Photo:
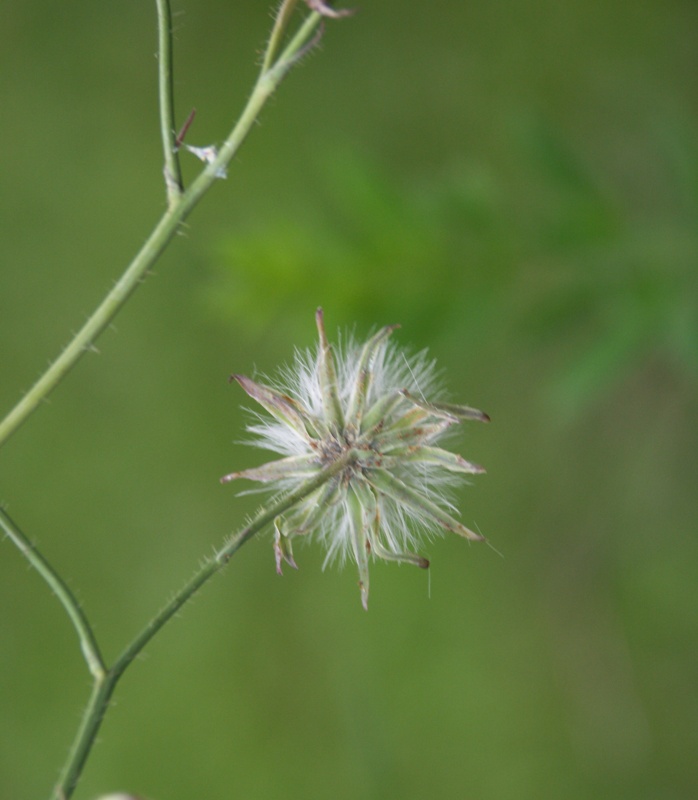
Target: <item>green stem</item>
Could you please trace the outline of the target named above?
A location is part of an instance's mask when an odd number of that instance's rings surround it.
[[[307,52],[307,48],[314,44],[315,40],[311,38],[318,25],[322,20],[322,16],[318,12],[313,12],[306,20],[291,40],[277,61],[274,69],[283,69],[285,73],[289,69]],[[322,31],[320,28],[320,34],[315,34],[319,38]]]
[[[140,284],[151,267],[174,237],[180,225],[184,221],[235,155],[253,126],[268,98],[274,92],[307,44],[321,19],[319,14],[313,13],[306,20],[292,41],[272,67],[260,75],[239,120],[225,141],[216,159],[205,167],[187,190],[177,198],[171,198],[171,204],[139,252],[112,289],[59,356],[19,402],[0,423],[0,447],[10,437],[49,395],[86,352],[93,348],[94,342],[107,327],[130,296]]]
[[[315,43],[321,15],[311,13],[278,58],[274,59],[295,2],[286,0],[274,28],[262,69],[243,112],[212,163],[206,165],[188,189],[184,192],[176,149],[172,81],[171,11],[168,0],[157,0],[159,28],[159,74],[160,124],[164,155],[168,207],[143,246],[112,289],[59,356],[21,400],[0,423],[0,447],[48,396],[95,342],[138,286],[175,235],[179,227],[236,154],[269,98],[295,63]],[[67,800],[72,796],[103,720],[114,689],[127,668],[153,637],[206,582],[224,567],[241,546],[275,518],[339,472],[347,464],[339,461],[297,490],[282,497],[268,509],[262,509],[251,523],[234,536],[210,559],[126,648],[110,669],[106,668],[91,628],[77,601],[63,580],[5,512],[0,507],[0,527],[41,575],[58,597],[78,633],[82,651],[94,680],[92,692],[79,729],[53,796],[54,800]]]
[[[283,496],[268,508],[261,508],[252,521],[229,539],[212,558],[207,559],[191,579],[143,629],[123,651],[109,670],[95,679],[91,696],[75,740],[53,796],[53,800],[68,800],[72,795],[106,712],[108,704],[117,683],[128,667],[157,633],[211,578],[225,567],[235,553],[251,538],[284,512],[313,492],[344,469],[355,456],[350,450],[343,458],[337,460],[315,477],[303,483],[298,489]]]
[[[139,284],[146,273],[171,240],[183,218],[182,214],[184,203],[180,203],[165,213],[138,254],[108,294],[59,356],[0,424],[0,446],[4,443],[48,396],[86,352],[93,348],[94,341],[104,330]]]
[[[281,42],[291,16],[297,4],[298,0],[283,0],[276,14],[273,28],[268,41],[264,56],[261,70],[262,74],[268,70],[272,64]]]
[[[168,205],[173,206],[182,194],[183,186],[180,166],[175,143],[173,72],[172,33],[172,18],[169,0],[156,0],[158,20],[158,78],[160,123],[164,160],[164,174],[167,191]]]
[[[124,650],[113,666],[114,671],[121,672],[127,667],[153,637],[186,602],[214,575],[223,568],[237,551],[252,537],[275,519],[321,486],[341,471],[355,456],[350,450],[346,455],[321,472],[317,476],[302,483],[299,488],[281,497],[269,508],[261,508],[251,522],[228,540],[212,558],[206,560],[196,574],[148,624],[134,640]]]
[[[69,753],[68,758],[50,800],[68,800],[72,795],[77,785],[106,712],[112,695],[118,681],[119,676],[110,671],[101,678],[94,681],[90,697],[82,718],[78,733]]]
[[[63,580],[45,558],[31,542],[9,516],[4,509],[0,508],[0,527],[47,583],[64,607],[78,635],[82,652],[91,673],[97,682],[105,676],[106,668],[94,635],[88,621],[77,600]]]

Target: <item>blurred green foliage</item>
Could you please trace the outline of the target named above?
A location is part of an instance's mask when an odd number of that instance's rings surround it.
[[[478,526],[497,550],[445,538],[430,545],[431,574],[378,564],[372,574],[372,609],[362,613],[352,570],[321,572],[322,553],[310,546],[297,553],[300,572],[276,578],[268,536],[248,545],[227,571],[170,627],[124,679],[76,798],[121,789],[157,800],[243,796],[255,798],[615,798],[687,800],[698,795],[695,721],[698,717],[697,528],[698,203],[697,6],[687,0],[629,0],[479,4],[386,0],[328,28],[323,47],[291,77],[230,170],[99,345],[100,357],[89,356],[0,454],[0,500],[78,591],[109,659],[189,575],[197,561],[254,509],[254,497],[236,497],[216,479],[263,456],[232,443],[244,439],[240,392],[225,384],[228,372],[270,371],[314,340],[313,310],[323,304],[330,329],[401,323],[400,342],[438,357],[451,396],[489,411],[493,425],[469,429],[460,451],[490,470],[458,497],[465,524]],[[164,207],[155,93],[155,13],[148,3],[114,7],[81,1],[69,5],[9,2],[4,9],[0,97],[4,111],[1,153],[0,407],[8,410],[109,287]],[[0,798],[46,797],[78,721],[89,683],[71,630],[55,600],[5,541],[0,559]],[[176,4],[177,105],[182,118],[196,105],[192,144],[221,141],[247,91],[269,20],[265,2]]]
[[[551,128],[539,120],[528,126],[518,145],[519,161],[530,169],[532,187],[543,200],[512,210],[505,201],[505,186],[492,165],[456,162],[426,184],[405,186],[348,149],[326,153],[317,169],[325,182],[308,217],[268,220],[253,229],[234,229],[212,260],[212,276],[204,288],[207,305],[224,321],[259,335],[298,306],[306,306],[309,292],[350,320],[409,319],[415,327],[432,330],[448,318],[453,336],[491,338],[504,323],[510,333],[527,338],[532,349],[546,350],[563,341],[571,346],[571,356],[544,378],[551,399],[566,418],[576,416],[657,354],[675,369],[679,378],[694,386],[698,373],[698,215],[689,200],[698,194],[698,168],[675,175],[672,197],[680,211],[676,219],[647,228],[643,220],[623,218],[627,210]],[[692,142],[683,153],[676,142],[664,159],[680,156],[687,169],[698,164],[698,149]],[[537,282],[520,304],[522,262],[539,264],[524,276]]]

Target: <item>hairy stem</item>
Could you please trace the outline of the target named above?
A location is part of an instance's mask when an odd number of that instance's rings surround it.
[[[5,510],[0,507],[0,527],[8,537],[46,582],[64,607],[79,637],[81,649],[89,670],[96,680],[101,680],[106,672],[106,668],[90,625],[76,598],[63,580],[46,559],[29,540],[14,521],[9,516]]]
[[[174,206],[181,195],[183,186],[175,139],[174,99],[173,82],[172,25],[172,18],[169,0],[156,0],[158,19],[158,79],[160,123],[164,160],[164,174],[167,192],[168,206]]]
[[[321,14],[313,10],[283,50],[281,45],[296,0],[284,0],[265,54],[262,68],[246,105],[216,157],[206,164],[188,189],[184,190],[177,152],[179,143],[175,135],[172,65],[172,20],[169,0],[156,0],[159,31],[159,58],[158,77],[161,133],[168,206],[145,243],[113,287],[59,356],[0,423],[0,447],[49,395],[94,343],[132,294],[173,238],[180,226],[233,158],[253,126],[266,102],[288,72],[317,41]],[[53,800],[68,800],[74,792],[118,682],[131,663],[156,634],[207,581],[223,568],[242,545],[279,515],[333,477],[345,464],[339,461],[294,492],[279,498],[268,509],[261,509],[252,521],[225,543],[215,555],[204,563],[191,579],[128,645],[110,668],[106,666],[88,620],[68,586],[4,510],[0,507],[0,528],[44,579],[60,600],[78,634],[82,651],[93,679],[92,692],[75,739],[53,794]]]
[[[289,45],[270,68],[259,75],[248,101],[239,119],[222,146],[216,159],[205,167],[187,190],[176,197],[168,185],[170,204],[141,249],[116,284],[59,356],[26,394],[0,423],[0,447],[11,436],[49,395],[94,343],[142,281],[155,262],[174,237],[180,225],[184,221],[235,155],[253,126],[266,102],[312,39],[314,32],[321,20],[321,14],[311,13]],[[163,112],[161,119],[169,127],[170,123]],[[168,37],[161,35],[161,42]]]
[[[68,758],[50,800],[68,800],[72,795],[77,785],[107,710],[109,702],[118,681],[119,676],[109,670],[104,676],[94,681],[90,697],[82,718],[78,733],[70,750]]]
[[[105,715],[109,702],[117,683],[129,666],[151,640],[173,617],[211,578],[225,567],[235,553],[250,539],[269,524],[278,516],[309,495],[344,469],[355,456],[350,450],[343,458],[336,461],[314,478],[307,481],[294,491],[283,496],[270,506],[259,510],[251,522],[230,538],[211,558],[207,559],[196,573],[126,647],[110,669],[95,677],[92,693],[75,740],[55,791],[52,800],[68,800],[74,791]]]
[[[289,20],[299,0],[283,0],[276,14],[274,25],[271,32],[264,55],[261,69],[262,73],[266,72],[271,66],[282,41],[284,32],[288,26]]]

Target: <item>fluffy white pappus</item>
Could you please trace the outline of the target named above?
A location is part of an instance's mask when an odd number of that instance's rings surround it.
[[[412,551],[433,534],[450,531],[472,540],[483,539],[456,519],[457,512],[448,497],[448,489],[465,475],[485,472],[481,467],[437,445],[452,427],[463,420],[489,421],[487,415],[473,408],[429,399],[439,390],[435,362],[423,351],[409,358],[389,338],[397,326],[385,326],[359,345],[350,337],[335,351],[326,338],[322,310],[315,315],[320,340],[316,351],[296,351],[292,365],[282,368],[276,377],[262,384],[240,375],[233,376],[245,391],[263,407],[265,413],[254,412],[254,422],[248,426],[255,445],[284,456],[265,465],[224,476],[223,483],[240,478],[262,482],[274,495],[272,502],[281,502],[293,492],[293,504],[275,519],[275,549],[278,572],[284,561],[294,567],[291,540],[315,534],[327,550],[325,564],[350,558],[358,564],[362,602],[368,604],[368,560],[378,558],[428,567],[428,561]]]

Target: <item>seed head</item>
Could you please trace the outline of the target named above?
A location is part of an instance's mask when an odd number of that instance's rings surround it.
[[[454,518],[455,510],[444,494],[460,474],[480,474],[485,469],[436,444],[452,426],[464,420],[490,421],[485,413],[466,406],[429,401],[424,396],[435,387],[434,365],[422,352],[411,364],[389,338],[398,325],[383,327],[360,347],[351,341],[336,354],[326,338],[322,308],[315,314],[320,343],[316,352],[297,352],[293,366],[285,368],[270,386],[237,374],[231,377],[268,413],[257,414],[248,429],[254,436],[254,444],[284,457],[261,466],[223,476],[221,483],[241,478],[266,483],[277,495],[291,492],[329,468],[336,467],[331,477],[275,521],[274,551],[279,574],[284,561],[296,569],[291,542],[297,537],[315,535],[327,548],[325,563],[350,557],[358,566],[362,604],[367,607],[369,588],[368,557],[408,563],[428,569],[428,560],[410,550],[418,549],[420,532],[451,531],[473,541],[484,539]]]

